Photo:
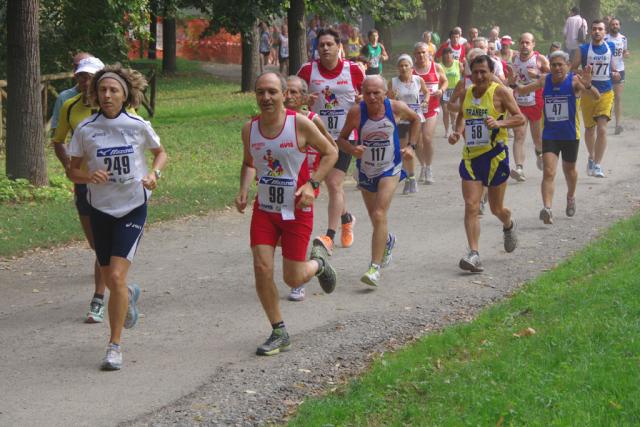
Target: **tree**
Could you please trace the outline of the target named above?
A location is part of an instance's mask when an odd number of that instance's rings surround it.
[[[440,28],[439,30],[442,40],[446,40],[450,31],[456,24],[456,14],[459,1],[457,0],[443,0],[443,6],[441,10],[440,21]]]
[[[7,140],[6,173],[10,179],[25,178],[35,185],[42,186],[48,184],[44,148],[44,133],[42,107],[40,96],[40,63],[39,40],[39,0],[34,0],[8,1],[7,12],[7,57],[8,61],[7,74]]]
[[[148,48],[148,59],[152,59],[155,60],[157,56],[157,52],[156,48],[157,44],[157,29],[158,7],[158,0],[150,0],[150,17],[149,30],[150,34]]]
[[[306,36],[305,13],[305,0],[291,0],[290,6],[287,12],[287,19],[289,35],[289,64],[290,74],[296,73],[306,61]]]
[[[474,0],[459,0],[459,7],[457,25],[462,27],[463,31],[467,31],[475,24],[472,22],[473,14]]]
[[[591,26],[590,24],[593,20],[602,18],[600,11],[600,0],[580,0],[580,13],[582,17],[586,19],[588,24],[589,30]]]
[[[162,72],[165,74],[171,74],[177,72],[176,43],[176,17],[179,5],[176,0],[164,0],[163,15],[163,49]]]

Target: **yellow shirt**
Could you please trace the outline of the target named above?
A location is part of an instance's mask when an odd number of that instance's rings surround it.
[[[54,143],[63,143],[72,136],[74,131],[78,125],[92,114],[96,113],[98,109],[94,107],[84,105],[82,98],[84,94],[80,93],[79,94],[65,101],[61,109],[58,124],[52,139]]]
[[[490,129],[486,126],[485,119],[492,116],[495,120],[499,120],[505,115],[496,110],[494,104],[494,93],[498,86],[498,83],[492,82],[480,99],[474,98],[472,90],[474,85],[470,86],[466,91],[462,107],[465,127],[464,133],[465,139],[465,146],[463,149],[463,159],[467,160],[472,159],[492,150],[498,143],[506,144],[508,140],[507,128],[501,128],[494,130]]]

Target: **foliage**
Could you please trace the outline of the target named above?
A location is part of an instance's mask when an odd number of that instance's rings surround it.
[[[231,34],[241,34],[246,35],[255,29],[257,21],[262,20],[266,20],[275,15],[279,16],[283,14],[286,3],[280,0],[237,0],[233,1],[223,0],[195,0],[193,3],[204,13],[210,17],[210,27],[206,33],[214,33],[223,28]]]
[[[0,174],[0,203],[15,203],[38,202],[68,200],[72,192],[72,185],[65,176],[58,175],[49,178],[49,187],[35,187],[27,179],[21,179],[11,180]]]

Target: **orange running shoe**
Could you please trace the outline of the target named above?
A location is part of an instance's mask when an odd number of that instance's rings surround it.
[[[355,226],[356,220],[355,215],[351,214],[352,219],[350,223],[342,224],[341,233],[341,241],[342,247],[347,248],[352,246],[354,240],[353,227]]]
[[[313,239],[312,246],[311,254],[311,258],[313,258],[318,248],[321,248],[325,250],[330,257],[332,255],[333,247],[334,246],[333,241],[329,236],[325,235],[321,235]]]

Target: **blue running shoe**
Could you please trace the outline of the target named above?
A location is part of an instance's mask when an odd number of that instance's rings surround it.
[[[137,302],[140,296],[141,291],[138,285],[133,284],[128,286],[129,301],[127,313],[125,320],[124,327],[125,329],[129,329],[134,327],[137,322],[139,314],[137,306]]]
[[[381,263],[381,267],[383,268],[387,267],[390,263],[392,259],[392,251],[395,246],[396,242],[396,237],[393,233],[389,233],[386,245],[384,252],[383,258]]]

